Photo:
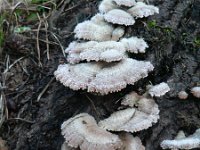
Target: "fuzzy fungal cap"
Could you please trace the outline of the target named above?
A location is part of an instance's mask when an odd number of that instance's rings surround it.
[[[128,13],[120,9],[115,9],[111,10],[104,15],[105,20],[108,22],[115,24],[123,25],[130,26],[128,25],[133,25],[135,22],[134,18]]]
[[[94,80],[92,80],[88,86],[88,92],[94,92],[99,93],[103,95],[110,93],[119,91],[126,87],[128,84],[132,84],[132,85],[139,80],[148,76],[148,72],[152,71],[154,69],[153,65],[149,62],[139,61],[129,58],[127,58],[117,63],[113,63],[104,67],[96,76]]]
[[[134,91],[126,95],[125,96],[121,102],[122,105],[127,106],[133,107],[138,104],[136,103],[143,97],[139,95]]]
[[[118,150],[145,150],[145,147],[143,146],[141,141],[139,137],[134,137],[129,133],[123,133],[119,135],[119,136],[123,143],[123,146]]]
[[[69,145],[67,146],[73,147],[75,148],[80,147],[81,150],[114,150],[121,147],[122,145],[122,143],[118,136],[106,131],[107,130],[102,129],[98,127],[94,118],[88,114],[86,113],[82,113],[70,119],[69,119],[63,123],[61,127],[62,133],[65,139],[65,142]]]
[[[198,98],[200,98],[200,86],[198,87],[194,87],[191,89],[191,93],[194,94],[192,95]]]
[[[149,93],[152,97],[155,96],[156,97],[160,97],[164,95],[168,92],[170,91],[170,89],[167,83],[162,82],[162,83],[155,85],[150,88],[148,92],[149,92]]]
[[[188,93],[187,93],[184,91],[180,91],[178,94],[178,98],[181,99],[183,99],[184,100],[188,98]]]
[[[105,129],[112,131],[118,131],[135,132],[143,130],[148,128],[152,126],[152,124],[157,122],[159,118],[159,111],[158,106],[153,99],[141,98],[136,102],[135,107],[131,108],[129,108],[115,112],[109,117],[99,122],[99,126]]]
[[[149,17],[147,16],[154,15],[155,13],[159,13],[159,11],[158,7],[152,6],[154,5],[146,5],[145,3],[141,2],[137,2],[135,6],[129,9],[127,12],[131,14],[133,17],[138,18]]]
[[[104,14],[105,13],[106,13],[111,10],[113,9],[117,9],[119,7],[112,1],[114,0],[104,0],[100,3],[99,8],[100,13]]]
[[[75,36],[76,38],[80,39],[89,40],[100,41],[104,41],[111,40],[112,33],[113,31],[113,27],[110,25],[105,23],[104,25],[93,23],[95,22],[89,21],[85,21],[81,23],[80,23],[76,26],[74,30]]]
[[[122,6],[132,7],[133,6],[137,3],[136,2],[135,0],[113,0],[117,5]]]
[[[125,47],[128,52],[134,53],[138,54],[136,53],[145,53],[145,49],[149,47],[148,46],[146,42],[141,38],[133,37],[129,38],[124,38],[119,41],[125,46]]]
[[[74,90],[85,89],[87,89],[88,83],[92,80],[93,80],[95,75],[101,70],[101,65],[97,63],[81,63],[77,65],[71,65],[67,64],[59,65],[57,70],[54,73],[55,76],[57,80],[58,80],[65,86],[69,87]]]
[[[74,64],[74,62],[78,63],[79,62],[82,60],[91,61],[103,61],[107,62],[118,61],[123,59],[127,57],[125,53],[125,48],[123,44],[119,42],[112,41],[98,42],[93,41],[89,41],[89,42],[80,43],[74,42],[72,42],[66,50],[68,53],[68,62],[72,64]]]
[[[175,137],[177,138],[173,140],[165,140],[161,143],[161,147],[164,149],[189,149],[200,148],[200,129],[197,129],[194,134],[191,135],[187,137],[186,136],[185,138],[183,133],[179,133],[179,136]]]

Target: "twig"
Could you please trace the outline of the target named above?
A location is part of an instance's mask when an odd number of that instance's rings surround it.
[[[40,94],[38,95],[37,102],[39,102],[42,96],[48,88],[49,86],[55,78],[56,77],[53,77],[44,88]]]
[[[86,93],[86,96],[90,102],[92,106],[93,109],[97,115],[97,116],[99,120],[100,115],[97,110],[94,104],[94,103],[88,95]]]
[[[37,14],[39,21],[39,23],[37,31],[37,37],[36,35],[37,39],[36,37],[37,50],[38,56],[39,64],[40,68],[42,65],[40,59],[41,59],[40,52],[39,39],[39,34],[42,22],[40,17],[38,13]]]
[[[32,121],[21,118],[10,118],[7,120],[18,120],[22,121],[32,124],[36,123],[34,122],[36,121]]]

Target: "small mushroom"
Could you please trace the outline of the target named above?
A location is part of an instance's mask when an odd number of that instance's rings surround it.
[[[74,64],[74,62],[78,63],[79,62],[82,60],[93,61],[104,61],[109,62],[122,60],[122,59],[126,58],[125,49],[123,44],[119,42],[112,41],[98,42],[93,41],[89,41],[89,42],[80,43],[74,42],[72,42],[66,50],[69,54],[68,55],[68,61],[73,64]]]
[[[113,0],[117,5],[122,6],[132,7],[133,6],[137,3],[136,2],[135,0]]]
[[[149,47],[148,46],[146,42],[141,38],[133,37],[129,38],[124,38],[119,41],[125,46],[125,47],[128,52],[134,53],[138,54],[136,53],[145,53],[145,49]]]
[[[115,24],[123,25],[130,26],[128,25],[133,25],[135,22],[134,18],[128,13],[120,9],[113,9],[111,10],[104,15],[105,20],[108,22]]]
[[[191,93],[194,94],[192,95],[198,98],[200,98],[200,87],[196,86],[198,87],[194,87],[191,89]]]
[[[111,10],[114,9],[118,8],[118,6],[112,1],[114,0],[104,0],[100,3],[99,8],[100,13],[106,13]]]
[[[99,126],[105,129],[112,131],[118,131],[135,132],[143,130],[148,128],[152,126],[152,124],[157,122],[159,118],[159,111],[158,106],[153,99],[148,99],[143,97],[137,101],[136,102],[135,97],[133,97],[133,99],[134,103],[135,103],[133,108],[129,108],[115,112],[109,117],[99,122]],[[132,101],[131,104],[132,106]]]
[[[141,141],[139,137],[134,137],[129,133],[123,133],[119,135],[119,136],[123,143],[123,146],[118,150],[145,150],[145,147],[143,146]]]
[[[165,140],[161,143],[161,147],[164,149],[189,149],[200,148],[200,129],[197,129],[194,134],[191,135],[187,137],[185,137],[184,133],[181,131],[174,140]]]
[[[184,91],[180,91],[178,94],[178,98],[181,99],[185,100],[186,99],[188,98],[188,94]]]
[[[141,2],[137,2],[136,5],[129,9],[128,10],[127,12],[131,14],[132,16],[136,18],[140,18],[147,17],[156,13],[159,13],[159,11],[158,7],[152,6],[154,5],[146,5],[145,3]]]
[[[126,95],[125,96],[121,102],[122,105],[127,106],[134,107],[137,103],[137,102],[143,97],[139,95],[134,91]]]
[[[127,84],[131,84],[133,85],[134,83],[142,78],[144,78],[149,74],[147,73],[151,71],[154,69],[153,65],[149,62],[142,61],[138,61],[130,58],[126,58],[121,61],[117,63],[113,63],[104,67],[98,74],[97,73],[95,79],[91,81],[91,82],[88,86],[88,91],[90,92],[94,92],[102,94],[102,95],[110,93],[119,91],[127,86]]]
[[[114,28],[110,25],[105,23],[104,25],[94,23],[93,21],[85,21],[81,23],[80,23],[76,26],[74,30],[75,36],[76,38],[81,39],[89,40],[100,41],[105,41],[110,40],[112,35],[113,29]]]
[[[153,96],[160,97],[164,95],[168,92],[170,91],[170,89],[167,83],[163,82],[161,83],[153,86],[152,85],[148,91],[149,94],[153,97]]]
[[[94,118],[88,114],[86,113],[82,113],[78,115],[69,119],[63,123],[61,127],[62,133],[65,139],[65,142],[69,145],[67,146],[73,147],[75,148],[80,147],[81,150],[114,150],[121,147],[122,145],[122,143],[118,136],[106,131],[103,129],[98,127]]]

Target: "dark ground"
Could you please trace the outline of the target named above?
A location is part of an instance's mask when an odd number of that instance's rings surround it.
[[[6,79],[1,76],[1,80],[5,82],[6,87],[2,93],[5,97],[3,97],[7,105],[9,119],[5,121],[0,130],[0,137],[7,141],[11,150],[59,150],[64,140],[60,132],[61,123],[70,117],[81,112],[87,112],[91,114],[98,120],[107,117],[119,107],[119,99],[124,95],[133,90],[143,93],[146,85],[150,82],[156,84],[164,81],[169,83],[171,91],[163,97],[155,99],[160,109],[160,118],[159,122],[147,130],[134,134],[140,137],[147,150],[160,150],[160,142],[165,139],[172,139],[180,129],[184,130],[187,135],[192,133],[198,128],[200,128],[200,101],[190,94],[188,100],[178,100],[177,93],[182,90],[189,92],[192,86],[200,85],[200,0],[150,0],[150,3],[160,7],[160,14],[140,20],[132,27],[127,27],[126,32],[128,36],[132,35],[144,38],[148,43],[150,47],[145,55],[132,55],[133,58],[148,60],[152,62],[155,67],[154,72],[150,74],[147,78],[138,82],[135,86],[131,86],[119,93],[111,94],[107,96],[97,96],[81,91],[75,92],[65,87],[54,79],[53,73],[56,69],[59,63],[65,60],[59,45],[50,44],[50,60],[47,60],[46,53],[46,45],[41,42],[40,46],[42,67],[38,67],[38,59],[35,48],[35,40],[29,39],[25,39],[18,35],[10,35],[6,42],[5,48],[10,57],[11,62],[24,56],[26,57],[15,64],[15,66],[8,70]],[[64,48],[73,40],[73,36],[72,32],[75,25],[79,22],[88,19],[96,13],[98,3],[93,0],[82,0],[78,1],[72,0],[66,0],[66,4],[62,13],[57,12],[49,19],[49,30],[58,36]],[[52,41],[56,41],[52,34],[48,37]],[[1,72],[4,72],[5,64],[1,64]],[[41,92],[45,92],[38,101],[38,97]],[[41,40],[45,38],[42,33],[41,34]],[[21,42],[16,42],[19,38]]]

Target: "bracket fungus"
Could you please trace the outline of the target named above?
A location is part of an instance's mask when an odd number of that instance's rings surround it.
[[[200,129],[197,129],[194,134],[191,135],[187,137],[185,137],[184,133],[182,131],[178,133],[177,137],[173,140],[165,140],[161,143],[161,147],[164,149],[189,149],[200,148]]]
[[[104,0],[100,3],[99,8],[100,13],[103,13],[101,14],[106,13],[111,10],[114,9],[118,8],[118,6],[112,1],[114,0]]]
[[[167,83],[162,82],[162,83],[152,86],[150,86],[150,89],[148,91],[149,94],[153,97],[153,96],[158,97],[165,95],[166,93],[170,91],[170,89]]]
[[[129,37],[131,38],[123,38],[120,40],[121,44],[122,42],[128,52],[134,53],[138,54],[136,53],[145,53],[145,49],[149,47],[148,46],[146,42],[141,38],[133,37]]]
[[[184,91],[180,91],[178,94],[178,98],[184,100],[188,98],[188,93],[187,93]]]
[[[143,146],[141,141],[139,137],[133,137],[131,134],[127,133],[123,133],[119,135],[119,136],[123,143],[123,146],[118,150],[145,150],[145,147]]]
[[[111,10],[104,15],[105,20],[111,23],[116,24],[130,26],[128,25],[133,25],[135,22],[134,18],[128,13],[126,11],[119,9],[113,9]]]
[[[70,147],[74,147],[75,148],[80,147],[81,150],[114,150],[121,147],[122,145],[122,143],[118,136],[106,131],[106,130],[103,129],[98,127],[94,118],[88,114],[86,113],[82,113],[78,115],[69,119],[63,123],[61,127],[62,133],[65,139],[65,141]]]
[[[135,99],[135,95],[134,93],[130,93],[131,95],[134,94],[133,101],[130,105],[132,106],[134,102],[134,106],[132,108],[128,108],[123,110],[120,110],[111,114],[111,116],[106,119],[102,120],[98,123],[99,126],[105,129],[112,131],[120,131],[133,132],[137,132],[148,128],[152,126],[152,124],[157,122],[159,118],[159,111],[158,106],[153,99],[149,99],[142,96],[141,97],[141,98],[137,100]],[[129,96],[130,100],[128,101],[131,101],[131,96]],[[127,101],[127,96],[125,100]],[[124,103],[123,101],[122,104]]]
[[[191,93],[194,94],[192,95],[198,98],[200,98],[200,87],[196,86],[198,87],[194,87],[191,89]]]
[[[147,16],[154,15],[155,13],[159,13],[159,9],[156,7],[152,5],[146,5],[145,3],[141,2],[137,2],[136,5],[126,11],[131,14],[133,17],[138,18],[149,17]]]

